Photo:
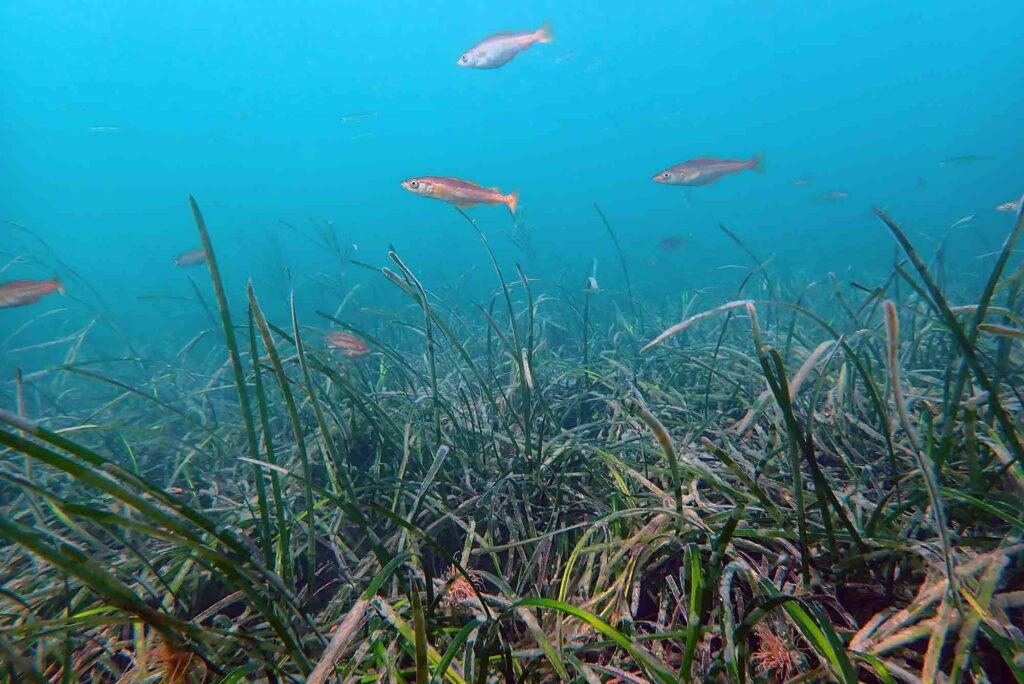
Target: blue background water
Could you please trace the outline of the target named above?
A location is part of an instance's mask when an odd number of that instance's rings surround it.
[[[1023,192],[1024,3],[942,1],[623,3],[563,2],[177,2],[5,0],[0,4],[0,217],[32,228],[100,292],[129,329],[143,337],[167,330],[184,305],[180,302],[138,299],[146,295],[192,296],[184,273],[169,266],[174,255],[198,244],[186,197],[195,194],[210,224],[234,304],[241,304],[245,279],[253,276],[274,308],[286,290],[281,268],[290,267],[311,309],[334,297],[308,284],[307,277],[337,264],[279,223],[329,219],[364,261],[382,265],[389,242],[435,287],[471,269],[476,299],[486,299],[493,282],[479,242],[452,208],[407,194],[398,182],[411,175],[453,175],[522,192],[523,219],[532,232],[536,258],[528,259],[506,238],[512,222],[500,207],[473,210],[507,266],[524,259],[531,276],[580,284],[595,257],[602,287],[622,288],[615,254],[591,203],[598,202],[618,231],[640,291],[651,298],[740,279],[715,267],[745,260],[716,227],[725,222],[763,256],[775,254],[774,271],[817,280],[832,270],[846,281],[887,271],[894,243],[867,208],[874,203],[890,208],[929,254],[952,222],[968,214],[978,218],[955,237],[961,271],[978,270],[974,257],[997,247],[1013,219],[992,209]],[[661,168],[697,156],[745,157],[766,150],[767,174],[744,173],[685,193],[650,181]],[[497,71],[464,70],[454,64],[461,53],[490,32],[534,28],[550,17],[556,43],[536,46]],[[0,331],[69,301],[51,297],[33,308],[0,312]],[[20,254],[36,245],[3,224],[0,251]],[[938,167],[943,157],[986,154],[992,158],[972,166]],[[667,235],[687,236],[682,253],[662,253],[657,243]],[[816,194],[839,189],[851,194],[842,204],[814,202]],[[3,277],[44,277],[41,266],[12,267]],[[342,124],[341,116],[374,111],[374,117]],[[809,187],[792,186],[801,176],[814,179]],[[189,272],[206,288],[204,271]]]

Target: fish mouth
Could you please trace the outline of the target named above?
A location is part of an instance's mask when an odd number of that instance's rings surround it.
[[[664,177],[664,172],[656,174],[651,178],[654,182],[662,184],[667,184],[669,179]]]

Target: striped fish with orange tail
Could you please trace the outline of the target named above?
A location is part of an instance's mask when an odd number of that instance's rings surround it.
[[[10,308],[31,305],[43,297],[54,292],[64,294],[63,284],[56,278],[45,280],[16,280],[0,284],[0,308]]]
[[[447,177],[434,177],[429,176],[412,178],[402,181],[402,187],[415,194],[428,198],[441,200],[462,208],[467,208],[480,204],[496,205],[503,204],[507,206],[512,215],[516,215],[519,194],[517,190],[507,194],[496,188],[485,188],[468,181]]]

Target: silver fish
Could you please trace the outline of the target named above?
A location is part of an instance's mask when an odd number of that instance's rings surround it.
[[[950,229],[958,228],[956,227],[960,226],[965,225],[969,223],[975,219],[975,215],[969,215],[959,219],[952,224],[951,223]]]
[[[340,122],[344,124],[354,123],[372,118],[376,115],[375,112],[355,112],[340,117]]]
[[[937,165],[941,167],[952,166],[957,166],[975,164],[989,159],[989,157],[985,155],[961,155],[947,158],[939,161]]]
[[[537,43],[553,43],[553,35],[550,22],[548,22],[535,31],[511,32],[505,32],[492,35],[482,40],[460,56],[457,65],[463,67],[481,69],[492,69],[501,67],[513,59],[516,55]]]
[[[204,250],[200,248],[191,249],[177,256],[173,261],[173,265],[177,267],[187,267],[202,264],[206,262],[206,255]]]
[[[764,169],[764,153],[762,152],[747,160],[740,160],[722,159],[707,157],[695,159],[670,167],[652,177],[655,182],[668,185],[697,186],[704,186],[713,184],[726,175],[749,169],[762,173]]]

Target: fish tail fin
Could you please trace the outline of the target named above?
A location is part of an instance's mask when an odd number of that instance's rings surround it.
[[[504,201],[514,218],[516,216],[520,191],[516,190],[504,196]]]
[[[554,39],[552,24],[551,20],[547,20],[536,32],[537,38],[537,42],[542,43],[552,43]]]
[[[57,276],[56,274],[52,277],[52,281],[56,287],[56,291],[61,295],[65,295],[65,292],[63,284]]]
[[[763,151],[756,154],[750,161],[750,168],[758,173],[765,173],[765,154]]]

